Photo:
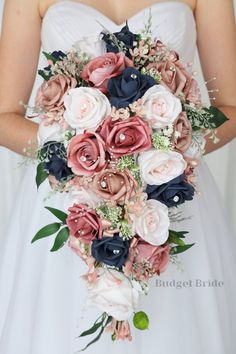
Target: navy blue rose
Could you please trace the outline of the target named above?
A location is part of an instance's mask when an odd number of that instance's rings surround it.
[[[63,144],[58,142],[52,141],[48,141],[50,142],[45,143],[43,147],[40,152],[40,158],[45,160],[44,164],[45,168],[45,169],[49,174],[53,176],[59,181],[63,179],[65,179],[69,176],[73,174],[71,170],[67,165],[66,150]]]
[[[92,241],[92,246],[91,250],[92,252],[92,256],[99,262],[101,262],[110,266],[114,266],[118,268],[121,268],[124,264],[128,256],[129,248],[129,241],[125,240],[122,239],[119,235],[120,234],[116,234],[112,237],[104,237],[100,239],[96,239]]]
[[[151,185],[147,185],[146,192],[148,195],[148,199],[154,199],[159,201],[164,204],[168,207],[176,206],[182,204],[188,200],[192,200],[194,195],[194,187],[190,184],[185,181],[185,175],[183,174],[168,182],[159,186]]]
[[[60,51],[53,51],[51,54],[52,57],[56,59],[54,60],[57,61],[62,60],[65,56],[66,58],[66,54],[63,52],[59,50]]]
[[[124,108],[133,102],[141,98],[148,89],[156,84],[156,82],[151,76],[142,74],[136,69],[130,67],[125,69],[121,75],[110,79],[108,82],[108,91],[111,97],[110,96],[111,105],[117,108]]]
[[[131,54],[130,54],[129,50],[134,48],[135,47],[135,43],[138,39],[138,35],[135,34],[130,31],[128,26],[127,24],[118,32],[113,33],[116,38],[121,42],[124,44],[127,49],[126,53],[125,53],[127,57],[131,58]],[[109,34],[102,32],[102,38],[106,45],[107,52],[111,52],[116,53],[120,52],[120,48],[116,45]]]

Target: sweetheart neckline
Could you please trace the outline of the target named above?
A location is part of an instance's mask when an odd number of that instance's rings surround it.
[[[80,6],[87,8],[101,16],[108,21],[114,26],[119,27],[121,27],[125,25],[125,21],[122,23],[118,24],[99,10],[92,6],[81,2],[80,1],[70,0],[59,0],[54,3],[48,7],[42,19],[42,24],[45,20],[45,19],[50,11],[54,8],[61,4],[69,3],[79,7]],[[149,9],[152,9],[158,6],[162,6],[165,4],[174,4],[178,6],[183,6],[193,14],[193,11],[191,7],[186,3],[182,1],[174,1],[168,0],[166,1],[160,1],[153,4],[145,7],[142,9],[138,11],[127,19],[127,21],[131,21],[133,19],[137,17]]]

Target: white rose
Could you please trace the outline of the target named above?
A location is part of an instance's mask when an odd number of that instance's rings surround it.
[[[93,282],[87,283],[88,290],[88,294],[87,305],[90,306],[92,305],[98,307],[102,311],[113,317],[118,321],[127,320],[134,312],[138,304],[139,296],[138,290],[133,287],[130,281],[123,273],[113,269],[100,268],[98,271],[98,278]]]
[[[150,185],[160,185],[166,183],[175,178],[179,176],[183,173],[187,166],[187,164],[180,153],[172,151],[167,152],[155,149],[151,149],[151,150],[141,153],[138,159],[139,167],[140,165],[141,176],[144,182]]]
[[[61,140],[61,135],[63,131],[62,127],[57,123],[55,123],[51,125],[45,125],[44,122],[40,122],[37,134],[37,138],[39,145],[43,145],[47,142],[52,140],[57,141]]]
[[[181,113],[182,109],[181,101],[162,85],[154,85],[146,91],[142,99],[142,104],[144,112],[144,117],[150,124],[154,129],[163,128],[174,122],[174,121],[178,116]]]
[[[140,215],[133,214],[130,216],[133,222],[133,225],[138,235],[147,242],[153,245],[158,246],[164,244],[168,238],[169,232],[170,221],[168,215],[168,210],[167,206],[156,200],[151,199],[146,201],[146,205],[144,206]]]
[[[103,55],[106,51],[106,45],[104,41],[102,39],[101,41],[100,35],[94,34],[86,36],[75,42],[73,46],[77,51],[85,53],[91,57],[92,58]]]
[[[74,203],[79,204],[79,203],[86,204],[93,209],[99,206],[102,202],[102,200],[90,189],[86,189],[82,186],[79,190],[78,188],[74,189],[73,186],[66,195],[63,203],[64,209],[68,211],[69,207],[73,206]]]
[[[78,88],[70,89],[67,94],[64,98],[65,111],[64,116],[65,121],[73,128],[77,130],[77,133],[83,132],[86,129],[91,130],[95,130],[99,125],[111,111],[111,107],[109,101],[105,95],[99,90],[95,88],[83,87]]]

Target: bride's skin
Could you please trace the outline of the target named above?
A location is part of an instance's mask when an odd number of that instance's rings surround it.
[[[5,6],[0,47],[0,144],[22,155],[23,150],[30,139],[36,145],[36,136],[38,125],[30,120],[24,118],[25,112],[24,107],[18,104],[19,100],[28,101],[36,75],[38,59],[40,50],[40,35],[42,18],[48,7],[58,0],[5,0]],[[217,88],[221,90],[213,103],[231,119],[218,130],[218,135],[221,140],[219,144],[215,145],[208,139],[207,144],[207,152],[212,151],[232,140],[236,135],[236,34],[232,0],[190,0],[185,1],[194,11],[197,27],[198,42],[197,42],[204,75],[206,81],[211,78],[217,77],[216,81],[207,85],[209,90]],[[96,8],[119,25],[144,8],[158,2],[150,0],[93,0],[82,2]]]

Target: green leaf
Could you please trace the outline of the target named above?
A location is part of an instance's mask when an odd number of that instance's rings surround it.
[[[69,236],[69,231],[68,227],[64,227],[66,228],[61,229],[58,233],[55,239],[54,244],[51,250],[49,251],[54,252],[58,250],[63,247],[67,240],[68,240]]]
[[[185,244],[184,240],[181,239],[186,237],[183,235],[189,232],[182,231],[184,232],[178,232],[171,230],[169,230],[169,236],[168,241],[169,243],[173,243],[181,246],[184,246]]]
[[[104,330],[104,327],[101,327],[101,329],[97,336],[82,349],[81,348],[80,352],[84,351],[90,346],[99,340]]]
[[[208,108],[203,109],[213,115],[212,119],[210,121],[211,124],[214,124],[214,128],[218,128],[219,127],[227,121],[229,120],[222,111],[220,111],[217,107],[211,106]]]
[[[68,215],[62,211],[61,210],[49,207],[44,207],[49,211],[61,221],[65,224],[66,224],[66,220]]]
[[[45,70],[38,70],[38,75],[40,75],[45,81],[49,81],[49,79],[50,79],[52,75],[51,72],[48,71],[48,72]]]
[[[101,321],[96,323],[89,329],[83,332],[78,336],[81,337],[93,334],[94,333],[100,328],[98,327],[101,327],[104,321],[105,320],[101,320]]]
[[[140,312],[136,312],[133,317],[133,323],[136,328],[142,330],[148,329],[149,325],[149,319],[146,313],[142,311],[138,311]]]
[[[49,236],[54,234],[55,233],[60,229],[61,225],[61,223],[51,223],[53,224],[49,224],[39,230],[34,237],[31,242],[32,243],[33,243],[38,240]]]
[[[99,340],[105,328],[108,324],[110,321],[111,323],[112,317],[110,316],[109,315],[105,323],[105,324],[102,325],[101,329],[96,337],[90,342],[82,349],[81,348],[80,352],[86,350],[89,346],[93,344]]]
[[[41,162],[37,167],[36,181],[37,187],[38,189],[40,185],[45,181],[48,176],[48,174],[44,167],[45,167],[45,166],[44,162]]]
[[[171,248],[170,254],[175,255],[173,254],[178,254],[184,252],[193,246],[195,243],[191,244],[187,244],[182,246],[181,245],[177,246]]]

